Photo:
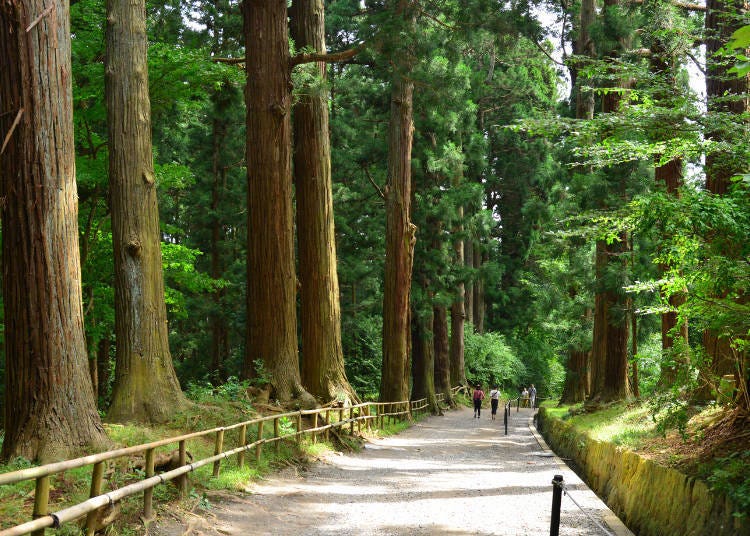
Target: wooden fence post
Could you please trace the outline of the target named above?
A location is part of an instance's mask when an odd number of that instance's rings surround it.
[[[144,503],[143,518],[145,522],[152,520],[153,516],[153,487],[144,490]],[[146,451],[145,468],[145,478],[149,478],[153,476],[155,471],[154,472],[155,449],[151,448]]]
[[[260,463],[262,450],[263,428],[264,421],[258,421],[258,426],[256,442],[257,442],[256,447],[256,464]]]
[[[246,435],[247,429],[247,425],[241,425],[239,433],[239,446],[247,446]],[[245,455],[246,449],[242,449],[238,454],[238,466],[240,469],[244,468],[245,460]]]
[[[182,439],[179,443],[179,466],[181,467],[185,465],[187,460],[186,451],[186,441]],[[179,475],[178,487],[180,495],[184,498],[187,494],[187,474]]]
[[[48,513],[48,507],[50,487],[50,476],[43,476],[36,479],[35,497],[34,502],[33,519],[37,519],[46,516]],[[43,536],[45,532],[44,528],[32,532],[32,536]]]
[[[330,439],[330,427],[331,423],[330,418],[330,410],[326,410],[326,418],[325,418],[327,425],[327,427],[325,431],[325,436],[327,443]]]
[[[217,431],[215,443],[214,455],[217,455],[223,452],[224,434],[224,428],[221,428]],[[214,462],[213,469],[213,477],[218,477],[220,472],[221,459],[219,459]]]
[[[296,421],[297,429],[297,443],[301,445],[302,439],[302,433],[303,429],[302,422],[302,415],[300,410],[297,415]]]
[[[313,424],[312,441],[314,445],[317,441],[317,434],[315,430],[318,426],[318,419],[319,413],[315,412],[313,416]]]
[[[279,425],[279,418],[275,416],[274,421],[274,429],[275,447],[275,451],[277,454],[280,452]]]
[[[92,473],[90,491],[89,497],[92,498],[101,494],[105,462],[99,462],[94,464]],[[95,528],[96,511],[88,513],[86,520],[86,528],[85,528],[87,536],[93,536],[95,532]]]

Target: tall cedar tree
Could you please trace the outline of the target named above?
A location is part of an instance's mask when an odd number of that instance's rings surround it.
[[[472,289],[479,284],[465,286],[463,280],[458,279],[457,284],[455,299],[450,308],[451,336],[449,350],[449,369],[451,385],[466,385],[465,362],[464,327],[467,312],[465,300],[467,294],[472,294]],[[464,240],[457,238],[454,243],[454,263],[459,271],[464,265]],[[452,188],[460,187],[462,180],[462,168],[452,177]],[[460,205],[457,209],[457,221],[461,223],[464,218],[464,207]],[[463,224],[458,222],[453,230],[454,234],[460,237],[463,232]],[[473,262],[471,258],[467,264],[471,266]]]
[[[409,399],[410,311],[410,292],[416,228],[411,222],[411,155],[413,139],[413,98],[414,84],[409,75],[413,64],[412,52],[408,45],[401,47],[400,54],[393,58],[393,71],[390,110],[388,168],[388,180],[386,198],[386,250],[383,310],[383,357],[380,396],[381,401],[398,401]],[[409,0],[399,0],[389,3],[395,18],[400,19],[407,28],[415,26],[413,7]]]
[[[433,308],[429,305],[422,312],[413,307],[412,316],[412,369],[413,385],[411,399],[416,400],[426,398],[430,412],[435,415],[442,414],[436,395],[435,382],[435,350],[432,333],[434,318]],[[422,277],[423,290],[430,300],[433,299],[429,291],[429,281],[428,277]]]
[[[294,178],[295,182],[301,302],[300,308],[302,347],[301,371],[303,384],[310,393],[326,402],[342,397],[356,401],[356,396],[346,377],[341,336],[341,317],[334,224],[328,101],[326,93],[320,88],[309,88],[294,106]],[[326,54],[324,0],[296,0],[291,10],[291,33],[298,49],[309,48],[319,54]],[[326,79],[327,65],[318,61],[315,65],[321,82]]]
[[[448,402],[452,407],[456,404],[451,395],[450,361],[449,356],[449,341],[447,325],[447,309],[445,305],[439,304],[433,307],[433,325],[432,329],[434,345],[434,380],[436,392],[444,394],[444,400]]]
[[[291,160],[291,78],[287,22],[287,0],[247,0],[243,5],[247,79],[246,99],[247,113],[248,244],[247,259],[247,328],[246,351],[242,373],[245,378],[254,377],[261,362],[270,377],[272,396],[284,402],[297,398],[307,405],[315,405],[314,399],[302,386],[297,350],[296,281],[294,256]]]
[[[626,233],[620,232],[616,241],[609,243],[602,239],[596,241],[595,268],[597,287],[595,302],[592,358],[592,386],[591,399],[601,402],[623,399],[628,396],[628,355],[629,325],[626,314],[628,302],[622,289],[612,279],[619,281],[620,277],[612,278],[611,273],[625,270],[629,243]],[[614,114],[619,109],[621,97],[619,92],[609,92],[602,97],[602,113]],[[618,193],[624,194],[626,175],[614,166],[606,172],[614,175],[609,179],[617,182]],[[619,0],[605,0],[605,16],[615,17]],[[629,82],[621,79],[618,87],[625,87]],[[609,56],[617,56],[617,50],[611,50]],[[623,45],[626,38],[619,41]]]
[[[574,93],[575,115],[576,119],[589,120],[594,117],[595,100],[593,91],[587,91],[583,88],[591,85],[591,81],[582,75],[581,63],[587,59],[595,57],[594,42],[590,34],[590,29],[595,21],[595,0],[581,0],[573,30],[576,35],[573,44],[573,53],[581,59],[571,62],[571,75],[572,89]],[[584,401],[590,389],[590,376],[589,372],[591,352],[577,344],[568,350],[565,381],[561,398],[561,403],[573,404]],[[572,300],[580,291],[575,284],[571,284],[568,293]]]
[[[152,155],[150,100],[148,90],[147,45],[145,1],[107,0],[105,89],[108,123],[110,188],[115,274],[115,316],[116,362],[112,399],[108,420],[117,421],[165,422],[186,403],[174,370],[169,347],[160,240],[159,216]]]
[[[58,1],[48,5],[40,0],[25,0],[0,3],[0,121],[0,196],[2,203],[3,296],[5,325],[5,434],[2,450],[2,459],[20,456],[41,461],[68,457],[79,451],[105,445],[106,438],[96,407],[88,372],[84,333],[79,252],[72,107],[70,23],[67,3]]]
[[[669,107],[672,96],[678,96],[683,93],[678,85],[677,76],[680,59],[675,56],[668,40],[670,36],[669,31],[674,25],[673,19],[677,14],[676,10],[669,4],[660,0],[644,3],[644,9],[654,20],[649,37],[650,45],[649,67],[655,78],[661,86],[654,95],[658,106]],[[684,352],[688,345],[688,331],[687,322],[681,322],[678,328],[678,309],[685,301],[685,293],[672,293],[667,299],[670,310],[661,314],[661,331],[662,349],[664,353]],[[679,197],[683,179],[683,158],[676,157],[660,165],[661,155],[657,155],[654,173],[657,186],[662,187],[670,195]],[[670,132],[679,131],[679,124],[668,125],[666,129],[658,129],[655,141],[660,142],[668,141],[674,135]],[[662,383],[669,386],[674,382],[676,370],[674,366],[662,367]],[[672,267],[663,264],[659,270],[666,272]]]
[[[708,111],[728,115],[739,115],[750,111],[750,76],[739,77],[727,72],[729,67],[727,59],[716,55],[720,48],[726,44],[730,36],[747,21],[743,15],[749,7],[745,0],[708,0],[705,20],[707,71],[706,83]],[[706,155],[706,188],[711,194],[724,195],[729,191],[732,176],[746,171],[747,162],[735,157],[731,151],[717,150]],[[706,379],[706,385],[710,385],[713,379],[728,374],[739,374],[738,367],[728,337],[720,335],[716,330],[709,329],[703,333],[703,342],[711,372],[702,374]],[[717,131],[708,134],[716,140],[725,140],[727,134]],[[711,396],[711,389],[704,389],[704,396]],[[739,398],[747,403],[747,396]],[[748,299],[743,295],[742,300]]]

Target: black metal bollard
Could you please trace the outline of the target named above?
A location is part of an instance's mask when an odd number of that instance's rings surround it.
[[[517,412],[519,411],[520,407],[520,398],[521,397],[517,398]]]
[[[563,479],[563,475],[555,475],[552,482],[553,486],[552,505],[550,532],[550,536],[559,536],[560,514],[562,493]]]
[[[508,433],[508,419],[509,407],[509,403],[504,404],[504,424],[505,434],[507,437]]]

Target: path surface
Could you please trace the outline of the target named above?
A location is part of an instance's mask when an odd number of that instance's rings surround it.
[[[315,536],[507,535],[549,535],[552,475],[562,474],[572,497],[611,533],[619,536],[631,534],[584,483],[549,450],[530,424],[531,410],[513,411],[508,436],[503,436],[502,413],[492,422],[488,411],[479,419],[473,419],[471,409],[462,408],[438,417],[430,417],[396,436],[372,440],[358,453],[332,455],[298,475],[280,475],[253,485],[245,495],[225,497],[208,513],[208,518],[193,520],[190,533],[196,536],[273,535]],[[560,535],[605,535],[567,496],[563,496]],[[155,532],[160,536],[186,534],[184,527],[158,525]]]

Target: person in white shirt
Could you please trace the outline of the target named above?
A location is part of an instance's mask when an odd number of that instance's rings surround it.
[[[499,402],[499,397],[500,393],[497,386],[494,386],[490,392],[491,404],[491,415],[492,420],[495,420],[498,406]]]
[[[534,384],[531,384],[531,387],[529,391],[530,403],[530,407],[533,409],[535,406],[535,400],[537,392],[536,388],[535,388]]]

